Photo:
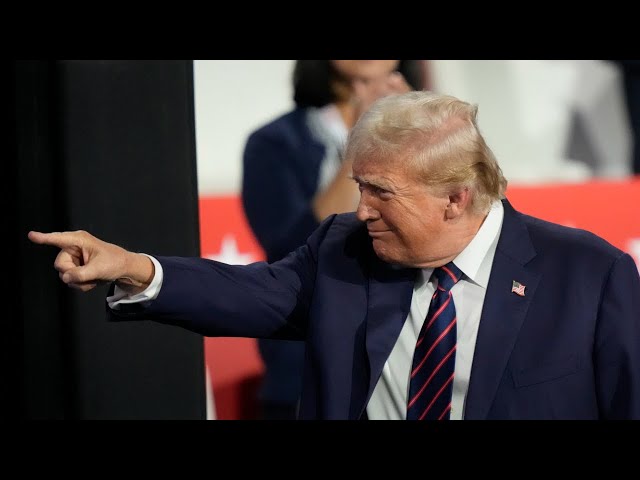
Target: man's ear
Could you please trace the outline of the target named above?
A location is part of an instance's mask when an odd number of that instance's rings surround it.
[[[454,219],[460,217],[466,210],[469,207],[471,199],[471,193],[468,187],[464,187],[458,191],[449,194],[448,198],[449,202],[446,208],[446,219]]]

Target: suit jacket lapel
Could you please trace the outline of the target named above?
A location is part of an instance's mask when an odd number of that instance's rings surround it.
[[[409,312],[411,303],[415,278],[417,270],[408,268],[396,268],[379,260],[372,251],[372,265],[371,274],[369,279],[368,306],[366,325],[366,347],[370,368],[369,387],[366,401],[366,405],[381,374],[385,363],[395,344]]]
[[[466,404],[465,419],[482,419],[486,418],[523,322],[539,281],[539,276],[525,266],[536,254],[526,227],[520,218],[520,214],[513,209],[507,200],[503,200],[505,212],[502,228],[494,259],[479,326]],[[521,296],[511,291],[513,280],[526,285],[525,295]]]

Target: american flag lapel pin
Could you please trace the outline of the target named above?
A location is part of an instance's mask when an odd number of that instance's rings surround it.
[[[512,282],[512,287],[511,292],[515,293],[520,296],[525,296],[525,290],[526,286],[514,280]]]

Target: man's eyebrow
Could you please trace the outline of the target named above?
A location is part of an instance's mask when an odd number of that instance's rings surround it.
[[[352,179],[358,183],[361,184],[371,185],[380,188],[387,190],[393,190],[393,186],[389,183],[384,181],[384,179],[365,179],[359,176],[351,176]]]

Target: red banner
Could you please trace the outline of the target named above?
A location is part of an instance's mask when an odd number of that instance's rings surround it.
[[[205,358],[211,381],[217,419],[248,419],[255,418],[257,413],[257,391],[264,368],[257,349],[257,344],[254,339],[221,337],[221,338],[205,338]],[[233,264],[245,264],[265,259],[264,254],[253,236],[245,218],[239,196],[200,198],[199,208],[201,256]]]
[[[515,208],[524,213],[557,223],[588,230],[604,238],[617,247],[629,253],[634,257],[636,264],[640,266],[640,176],[627,181],[596,181],[580,184],[553,184],[541,186],[529,186],[515,185],[508,188],[507,197]]]

